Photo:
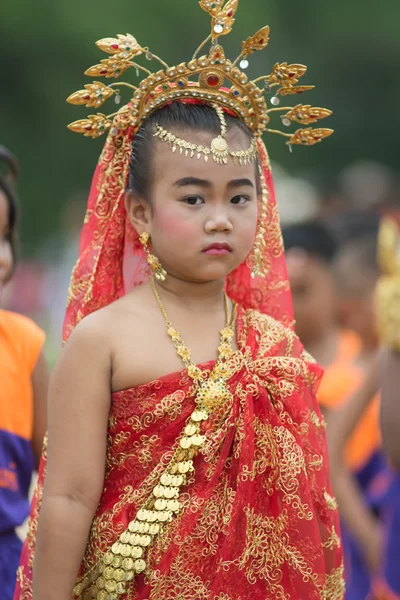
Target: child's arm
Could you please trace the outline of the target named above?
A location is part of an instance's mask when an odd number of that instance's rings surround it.
[[[33,411],[34,409],[33,420],[32,445],[35,458],[36,467],[38,469],[41,457],[43,441],[47,427],[47,399],[49,383],[49,371],[47,362],[42,351],[37,362],[31,378],[33,391]]]
[[[391,463],[400,472],[400,402],[399,398],[400,388],[400,353],[392,350],[387,350],[384,354],[382,363],[381,386],[382,399],[381,406],[381,418],[383,441]]]
[[[73,587],[84,552],[92,520],[103,489],[106,453],[107,426],[110,404],[110,386],[111,374],[110,353],[106,338],[108,329],[95,314],[82,322],[74,332],[64,350],[51,379],[49,394],[49,428],[48,459],[43,500],[39,519],[33,577],[33,600],[71,600]]]
[[[365,504],[356,481],[344,462],[343,452],[346,444],[364,411],[379,389],[377,368],[375,365],[366,377],[362,385],[343,407],[330,415],[328,429],[328,438],[330,454],[332,486],[338,501],[341,516],[348,529],[352,532],[359,543],[370,569],[375,571],[379,559],[381,540],[379,525],[376,519]]]

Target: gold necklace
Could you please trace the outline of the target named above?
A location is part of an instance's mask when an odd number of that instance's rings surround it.
[[[187,370],[189,375],[197,385],[204,383],[204,378],[203,374],[193,361],[191,357],[191,353],[184,343],[179,333],[173,326],[168,316],[155,284],[154,277],[151,277],[151,286],[157,302],[166,324],[167,328],[167,332],[178,354],[181,358]],[[233,353],[231,343],[234,336],[234,326],[237,311],[236,304],[233,304],[232,314],[229,318],[229,299],[224,291],[224,297],[226,321],[225,327],[220,332],[221,342],[218,348],[218,358],[212,373],[226,379],[227,369],[226,362]]]

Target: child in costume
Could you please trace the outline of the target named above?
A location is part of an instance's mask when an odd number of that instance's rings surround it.
[[[9,600],[13,597],[22,544],[15,530],[24,522],[29,513],[29,500],[28,495],[32,474],[39,464],[43,439],[46,429],[46,409],[48,378],[47,367],[43,354],[44,334],[31,320],[12,312],[0,309],[0,600]],[[15,266],[16,254],[17,199],[14,187],[18,166],[15,158],[5,147],[0,147],[0,166],[6,165],[8,174],[0,176],[0,300],[3,287],[10,279]]]
[[[67,342],[51,383],[48,448],[32,509],[31,524],[19,571],[16,600],[32,595],[34,600],[182,599],[239,600],[343,598],[343,571],[337,510],[330,490],[324,427],[314,396],[321,372],[294,334],[290,294],[269,162],[261,137],[270,119],[262,89],[245,75],[249,55],[268,45],[269,27],[244,41],[239,68],[227,59],[217,37],[231,31],[238,1],[199,3],[212,17],[211,49],[208,54],[171,68],[129,35],[103,39],[97,45],[114,56],[87,71],[88,75],[119,75],[130,66],[136,67],[139,54],[160,62],[163,68],[133,87],[133,99],[112,118],[99,113],[70,125],[91,138],[110,131],[95,174],[81,241],[80,256],[72,278],[64,332]],[[279,104],[279,96],[293,94],[305,67],[283,63],[261,81],[276,89],[272,104]],[[70,102],[97,106],[120,90],[95,82],[70,97]],[[284,108],[285,118],[308,124],[330,112],[300,105],[293,110]],[[308,128],[287,135],[290,143],[316,143],[332,131]]]

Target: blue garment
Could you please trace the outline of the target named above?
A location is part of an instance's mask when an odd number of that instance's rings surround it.
[[[400,570],[399,566],[400,560],[400,474],[395,474],[391,485],[388,491],[386,505],[383,514],[383,519],[385,530],[385,537],[384,558],[382,578],[389,589],[400,598]]]
[[[393,484],[393,475],[382,452],[378,450],[372,455],[368,461],[358,472],[354,474],[363,496],[364,501],[375,516],[383,523],[385,511],[392,501],[389,494]],[[343,523],[341,525],[345,567],[346,591],[345,600],[365,600],[372,591],[372,584],[371,575],[366,565],[364,557],[359,544]]]
[[[2,430],[0,426],[0,536],[5,532],[13,530],[24,522],[29,514],[29,510],[30,504],[28,496],[32,474],[35,468],[32,448],[29,441],[10,432]]]
[[[22,543],[14,531],[0,534],[0,600],[13,600],[14,591],[16,582],[16,573],[19,566],[20,555],[22,548]]]

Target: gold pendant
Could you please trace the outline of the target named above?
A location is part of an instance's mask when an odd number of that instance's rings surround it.
[[[201,407],[210,412],[218,405],[227,402],[232,398],[232,394],[225,384],[225,380],[221,379],[213,380],[214,379],[209,379],[203,383],[198,392],[197,397],[197,401]]]

